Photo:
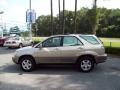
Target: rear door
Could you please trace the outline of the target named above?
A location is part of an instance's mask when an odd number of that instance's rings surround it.
[[[73,36],[64,36],[63,39],[63,45],[61,46],[64,46],[60,48],[61,52],[61,62],[64,63],[72,63],[76,62],[76,58],[77,58],[79,53],[83,50],[83,44],[82,43],[77,37]]]

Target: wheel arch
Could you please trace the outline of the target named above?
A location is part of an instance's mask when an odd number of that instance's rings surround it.
[[[35,63],[36,64],[35,58],[31,55],[23,55],[19,57],[18,62],[19,64],[21,60],[23,57],[31,57]]]
[[[95,56],[90,54],[84,54],[86,55],[82,55],[77,58],[76,63],[77,64],[82,57],[87,57],[85,56],[93,58],[94,63],[96,63]]]

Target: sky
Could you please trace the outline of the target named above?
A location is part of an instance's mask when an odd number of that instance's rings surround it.
[[[0,0],[0,11],[4,11],[4,14],[2,16],[2,21],[7,24],[6,25],[7,27],[17,25],[22,27],[26,25],[26,10],[29,9],[29,0]],[[34,9],[36,11],[37,17],[41,15],[46,15],[50,14],[50,0],[31,0],[32,2],[32,9]],[[100,7],[113,8],[120,8],[120,0],[98,0],[97,4],[99,8]],[[87,7],[91,8],[92,6],[92,1],[94,0],[78,0],[78,9],[80,9],[82,7]],[[72,10],[73,12],[74,8],[74,1],[76,0],[65,0],[65,9],[68,10]],[[53,11],[54,17],[57,13],[58,15],[58,0],[53,0]],[[62,1],[64,0],[61,0],[61,10],[62,8]]]

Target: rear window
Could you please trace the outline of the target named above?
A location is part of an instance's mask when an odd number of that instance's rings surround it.
[[[14,38],[9,38],[9,40],[20,40],[20,38],[18,37],[12,37]]]
[[[100,44],[96,38],[92,36],[79,36],[88,42],[92,44]]]

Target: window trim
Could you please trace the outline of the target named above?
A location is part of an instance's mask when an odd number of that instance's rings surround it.
[[[83,36],[78,36],[83,39],[89,43],[93,45],[97,45],[101,43],[93,36],[86,36],[89,37],[94,37],[92,38],[98,42],[99,43],[95,43],[95,44],[91,42],[90,43],[87,39],[83,38],[85,36],[81,37]]]
[[[67,47],[65,46],[63,46],[64,37],[75,37],[79,42],[80,40],[81,45],[72,45],[75,46],[83,46],[84,45],[80,39],[77,38],[79,37],[73,36],[63,36],[61,40],[62,40],[62,47]],[[70,46],[66,46],[68,47],[70,47]]]
[[[52,37],[48,38],[41,43],[43,48],[52,48],[50,47],[43,47],[43,43],[50,39],[55,38],[61,38],[60,42],[60,46],[55,46],[57,47],[61,47],[62,45],[61,41],[62,43],[62,37],[60,36],[54,36],[56,37]]]

